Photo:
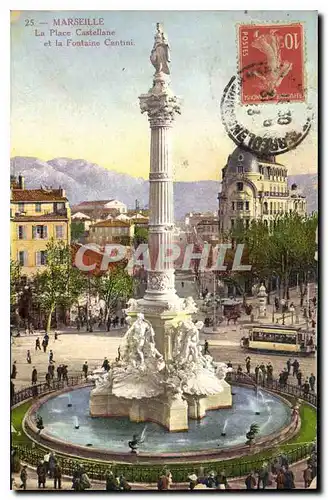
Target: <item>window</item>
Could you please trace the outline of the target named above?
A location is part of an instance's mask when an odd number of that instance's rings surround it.
[[[18,203],[18,210],[19,212],[23,212],[25,211],[25,207],[24,203]]]
[[[33,239],[47,239],[47,226],[39,225],[32,227],[32,235]]]
[[[237,201],[237,210],[243,210],[243,201]]]
[[[248,229],[249,227],[249,219],[245,219],[245,228]]]
[[[237,189],[237,191],[243,191],[243,182],[238,182],[236,183]]]
[[[19,225],[21,226],[18,226],[18,239],[26,239],[26,228],[27,227]]]
[[[27,262],[27,252],[25,251],[19,251],[18,254],[18,260],[20,265],[22,266],[26,266]]]
[[[245,208],[248,212],[249,208],[249,201],[246,201],[245,204]]]
[[[56,239],[62,239],[64,236],[64,229],[62,225],[58,226],[55,226],[55,235]]]
[[[232,211],[236,210],[235,209],[235,202],[232,202]]]
[[[54,203],[54,212],[60,212],[64,210],[65,210],[65,203],[63,202],[56,202],[58,203]]]
[[[41,212],[41,203],[36,203],[35,206],[35,212]]]
[[[38,251],[40,252],[36,252],[36,266],[39,266],[46,265],[46,251]]]
[[[238,169],[238,173],[243,173],[243,166],[240,166],[239,164]]]
[[[235,220],[233,219],[231,219],[231,228],[235,228],[234,227]]]

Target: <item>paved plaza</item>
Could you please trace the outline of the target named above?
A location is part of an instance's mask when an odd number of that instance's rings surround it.
[[[54,353],[55,368],[60,364],[67,364],[69,376],[81,373],[83,362],[88,361],[89,371],[101,365],[105,355],[110,361],[115,359],[123,336],[127,328],[111,330],[109,333],[103,330],[91,333],[83,331],[77,331],[75,327],[64,330],[57,330],[61,333],[56,341],[52,331],[46,354],[41,350],[35,351],[35,340],[39,336],[41,342],[45,332],[36,333],[15,338],[12,347],[12,362],[16,360],[17,370],[17,376],[14,382],[16,390],[31,385],[31,375],[33,366],[36,366],[38,373],[38,382],[45,382],[45,376],[48,366],[48,353],[51,348]],[[269,353],[253,353],[240,347],[240,340],[243,335],[242,325],[245,321],[249,321],[249,317],[243,316],[239,324],[221,324],[214,333],[209,329],[200,333],[201,344],[208,340],[210,353],[216,361],[226,362],[231,361],[236,370],[239,363],[245,371],[245,358],[249,355],[251,359],[251,372],[257,364],[272,362],[274,369],[274,378],[278,377],[281,370],[285,368],[288,356]],[[300,369],[305,377],[313,373],[317,376],[316,357],[299,357]],[[184,281],[183,287],[180,277],[176,282],[177,294],[182,297],[191,296],[196,297],[195,284],[189,280]],[[29,365],[26,360],[26,353],[29,348],[33,362]],[[201,311],[194,315],[194,319],[204,320],[204,315]],[[296,383],[296,378],[289,377],[288,383]],[[291,296],[297,304],[299,300]],[[254,303],[254,298],[248,301]],[[202,302],[197,300],[199,306]]]

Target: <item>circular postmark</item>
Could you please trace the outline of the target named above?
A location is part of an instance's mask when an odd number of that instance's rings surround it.
[[[262,95],[264,103],[250,104],[242,104],[240,95],[243,82],[247,79],[254,79],[263,73],[263,68],[255,64],[245,68],[231,78],[224,90],[221,102],[221,117],[228,136],[239,146],[261,156],[273,156],[285,153],[295,148],[303,141],[310,131],[313,119],[313,108],[305,102],[279,101],[274,100],[270,101],[270,95],[266,93]],[[271,98],[274,99],[274,93]]]

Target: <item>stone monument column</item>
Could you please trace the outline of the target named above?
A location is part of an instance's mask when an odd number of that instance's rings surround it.
[[[154,304],[167,305],[177,301],[174,283],[174,269],[173,262],[165,262],[164,256],[171,252],[174,221],[173,179],[171,149],[171,130],[176,114],[180,112],[178,99],[171,90],[169,76],[170,72],[169,65],[170,60],[168,43],[160,25],[158,23],[154,46],[151,53],[150,59],[156,70],[154,75],[152,88],[147,93],[139,96],[141,112],[147,113],[151,131],[149,189],[149,209],[150,213],[149,230],[149,247],[150,267],[147,274],[147,289],[143,300]]]

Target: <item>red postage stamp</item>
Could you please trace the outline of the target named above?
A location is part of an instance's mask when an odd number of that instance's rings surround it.
[[[304,48],[303,25],[299,23],[297,24],[281,25],[277,24],[269,25],[239,25],[238,33],[239,49],[239,68],[241,75],[241,104],[257,104],[265,102],[301,102],[305,100],[304,76]]]

